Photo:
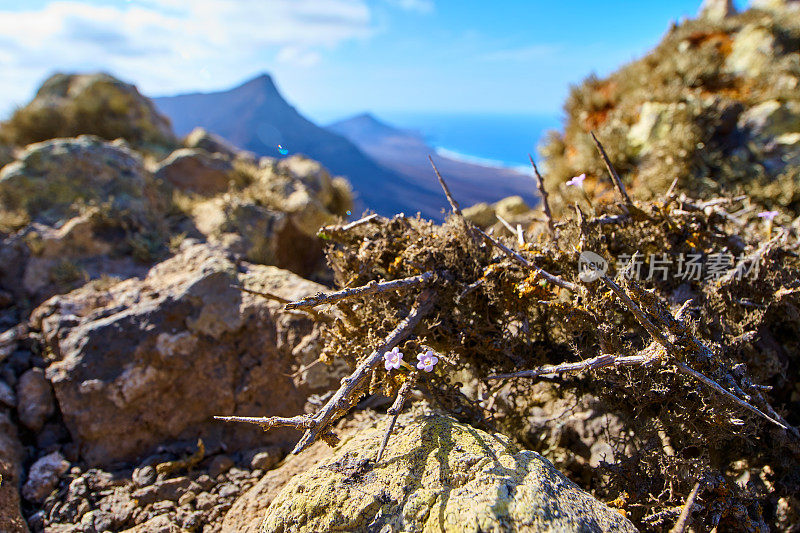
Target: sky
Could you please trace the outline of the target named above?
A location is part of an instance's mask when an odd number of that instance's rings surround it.
[[[558,114],[570,87],[591,73],[603,75],[647,52],[658,43],[672,21],[697,14],[700,0],[638,1],[436,0],[0,0],[0,118],[30,99],[41,82],[54,72],[106,71],[137,85],[143,93],[153,96],[226,89],[267,71],[290,103],[312,118],[324,121],[366,111],[381,113],[413,112]]]

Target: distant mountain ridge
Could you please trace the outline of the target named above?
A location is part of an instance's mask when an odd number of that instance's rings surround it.
[[[333,173],[348,177],[363,206],[389,216],[399,211],[414,213],[419,210],[427,216],[440,218],[440,209],[446,204],[442,199],[398,174],[381,166],[362,153],[353,143],[341,136],[317,126],[301,115],[284,100],[270,76],[263,74],[229,91],[187,94],[175,96],[153,98],[159,109],[170,118],[177,135],[185,135],[198,125],[221,136],[238,147],[265,156],[280,157],[278,145],[285,147],[291,153],[300,153],[319,161]]]
[[[262,156],[281,157],[279,145],[293,154],[300,153],[320,162],[334,174],[348,178],[356,194],[356,214],[365,207],[384,215],[391,215],[401,212],[411,215],[419,211],[423,216],[436,220],[442,220],[442,209],[448,207],[426,157],[431,155],[447,178],[455,195],[466,206],[482,201],[495,201],[512,194],[521,194],[529,201],[534,201],[532,185],[527,177],[514,171],[470,164],[438,156],[420,134],[395,128],[365,114],[322,128],[304,117],[284,99],[270,76],[263,74],[237,87],[221,92],[183,94],[153,99],[160,111],[169,117],[177,134],[185,135],[198,126],[219,135],[238,147]]]
[[[467,206],[480,202],[494,202],[512,195],[522,196],[531,205],[536,202],[533,182],[529,176],[508,168],[486,166],[458,160],[440,155],[429,145],[420,133],[393,127],[381,121],[371,114],[364,113],[329,125],[328,129],[347,138],[356,144],[363,152],[382,165],[413,180],[420,182],[422,187],[438,189],[437,181],[428,179],[431,175],[431,168],[428,156],[432,157],[458,201]]]

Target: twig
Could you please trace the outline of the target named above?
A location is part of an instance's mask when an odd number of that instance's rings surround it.
[[[429,154],[428,158],[432,166],[441,186],[444,191],[448,201],[450,204],[455,214],[462,218],[464,218],[461,210],[458,203],[454,198],[451,193],[448,187],[437,168],[431,156]]]
[[[719,279],[719,283],[723,285],[731,283],[735,279],[740,279],[744,276],[748,263],[753,263],[756,261],[760,261],[763,256],[778,242],[788,233],[788,229],[784,229],[776,235],[762,244],[752,253],[742,258],[737,264],[735,268],[729,271]]]
[[[285,303],[285,309],[312,308],[322,304],[336,302],[347,298],[371,294],[404,288],[410,288],[425,284],[433,278],[433,272],[429,271],[419,275],[390,281],[378,282],[374,280],[365,285],[359,287],[343,289],[338,291],[326,294],[322,293],[293,302]]]
[[[533,167],[537,183],[537,188],[542,199],[542,205],[547,225],[551,234],[555,236],[555,230],[552,217],[552,213],[549,205],[548,194],[544,186],[544,181],[531,155],[529,154],[529,159]]]
[[[666,200],[667,199],[671,199],[672,196],[676,186],[679,180],[679,176],[676,176],[674,180],[672,182],[670,186],[665,195]]]
[[[606,276],[601,276],[599,279],[603,281],[617,296],[623,303],[634,315],[640,323],[657,342],[659,342],[671,354],[674,350],[674,346],[660,330],[654,326],[641,309],[623,290],[622,288]]]
[[[11,328],[0,334],[0,363],[4,360],[15,350],[17,341],[23,339],[28,333],[28,326],[25,324],[19,324]]]
[[[653,355],[639,354],[631,356],[617,356],[610,354],[604,354],[599,356],[579,362],[569,363],[565,363],[558,365],[546,365],[533,369],[517,372],[492,375],[486,377],[485,380],[507,379],[521,377],[531,378],[545,375],[572,372],[577,372],[587,370],[598,369],[610,366],[629,366],[646,364],[656,359]]]
[[[378,453],[376,459],[376,463],[381,461],[381,460],[389,439],[405,401],[409,395],[419,373],[415,371],[409,374],[405,382],[401,385],[394,402],[391,407],[387,410],[387,414],[391,417],[385,433]]]
[[[230,284],[231,287],[242,291],[251,294],[263,297],[267,299],[275,301],[283,305],[291,302],[292,301],[272,293],[259,291],[252,289],[247,288],[243,286],[235,284]]]
[[[346,413],[359,394],[358,392],[368,379],[372,369],[378,365],[383,358],[384,352],[390,350],[411,334],[414,328],[433,308],[435,301],[436,293],[430,289],[425,289],[417,298],[410,312],[384,340],[382,344],[363,361],[350,376],[344,379],[340,388],[328,401],[325,405],[313,418],[313,426],[308,429],[295,447],[292,453],[296,454],[301,452],[317,439],[319,435],[325,433],[335,416]]]
[[[521,224],[517,224],[516,227],[519,245],[522,246],[525,244],[525,238],[523,229]]]
[[[633,205],[631,200],[627,193],[625,187],[616,171],[613,167],[602,145],[592,131],[591,136],[612,178],[612,181],[619,193],[625,205],[629,207]]]
[[[684,533],[689,523],[689,519],[691,515],[694,505],[700,489],[703,484],[702,480],[697,482],[687,498],[682,510],[674,526],[670,531],[670,533]]]
[[[456,303],[458,303],[466,296],[484,284],[485,278],[481,278],[467,286],[455,299]]]
[[[506,255],[528,268],[537,272],[545,279],[549,282],[566,289],[574,292],[578,292],[578,287],[574,284],[549,273],[545,271],[536,265],[530,262],[518,253],[510,249],[500,242],[489,235],[479,228],[475,227],[473,229],[481,235],[496,247],[503,251]]]
[[[344,225],[335,225],[322,227],[319,231],[323,233],[327,231],[333,232],[336,231],[348,231],[356,227],[375,221],[380,217],[377,213],[373,213],[355,221],[353,221]]]
[[[237,422],[255,424],[259,426],[266,431],[276,426],[285,426],[294,427],[297,429],[307,429],[314,426],[314,422],[308,415],[302,415],[289,418],[281,417],[254,417],[232,416],[215,416],[214,418],[221,421],[232,422]]]
[[[501,216],[499,214],[495,214],[496,218],[501,222],[512,235],[516,235],[517,233],[514,227],[507,221]]]
[[[788,431],[788,427],[777,420],[769,416],[754,406],[728,391],[716,382],[682,363],[676,361],[675,366],[683,373],[689,375],[700,381],[716,391],[730,399],[742,407],[751,411],[769,421]]]

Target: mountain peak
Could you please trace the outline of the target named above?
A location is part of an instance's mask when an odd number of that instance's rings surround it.
[[[234,90],[266,92],[273,93],[278,93],[277,88],[271,76],[266,73],[262,73],[239,86]]]

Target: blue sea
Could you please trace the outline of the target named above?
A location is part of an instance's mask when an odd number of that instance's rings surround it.
[[[489,166],[498,166],[518,168],[526,172],[530,172],[529,153],[538,161],[537,148],[549,130],[561,129],[562,121],[560,114],[544,115],[516,114],[462,114],[440,113],[375,113],[376,117],[393,126],[421,133],[430,145],[436,148],[438,152],[449,157]]]

